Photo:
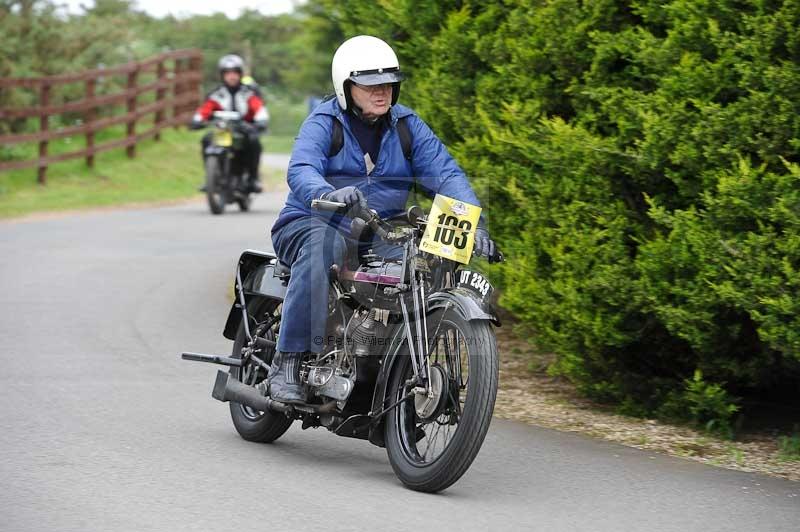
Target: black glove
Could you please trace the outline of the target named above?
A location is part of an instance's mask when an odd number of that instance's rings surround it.
[[[479,226],[475,232],[475,243],[473,253],[478,256],[482,256],[488,259],[495,256],[496,252],[496,247],[495,242],[491,239],[488,231],[485,227]]]
[[[256,126],[252,123],[242,121],[235,124],[235,129],[244,135],[249,136],[253,136],[257,135]]]
[[[202,129],[206,126],[206,123],[202,121],[198,121],[192,120],[189,125],[189,129],[193,130],[197,130]]]
[[[321,199],[334,202],[345,203],[348,209],[357,209],[365,212],[368,208],[366,199],[361,191],[354,186],[348,186],[323,194]]]

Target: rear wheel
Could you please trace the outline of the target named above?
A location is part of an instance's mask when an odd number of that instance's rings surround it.
[[[242,212],[246,212],[250,210],[252,200],[252,196],[247,192],[242,198],[237,199],[237,203],[239,207]]]
[[[293,420],[280,413],[256,411],[239,403],[231,402],[229,404],[232,421],[237,431],[243,439],[256,442],[267,443],[274,441],[287,431]],[[262,383],[266,377],[266,371],[254,362],[239,368],[232,366],[230,372],[233,377],[247,385],[256,385]],[[259,336],[274,341],[276,337],[277,319],[273,318],[274,314],[263,312],[255,314],[260,319],[268,320],[260,327],[253,327],[252,333],[260,332]],[[243,323],[238,330],[232,353],[232,358],[242,358],[242,348],[246,346],[248,342]],[[274,348],[267,352],[262,352],[256,355],[267,364],[271,362],[274,352]]]
[[[224,192],[222,185],[222,167],[220,158],[215,156],[208,156],[205,161],[206,179],[206,193],[209,207],[212,214],[218,215],[224,212],[226,202]]]
[[[400,356],[390,382],[390,402],[403,401],[388,413],[385,426],[385,438],[388,457],[397,476],[406,486],[414,490],[426,492],[437,492],[449,487],[465,473],[478,453],[489,427],[496,397],[498,377],[498,364],[495,337],[489,321],[466,321],[453,309],[435,311],[428,317],[429,341],[433,347],[429,360],[432,397],[417,394],[402,400],[414,387],[406,382],[414,375],[410,356]]]

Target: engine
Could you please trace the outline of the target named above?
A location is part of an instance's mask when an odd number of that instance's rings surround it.
[[[353,356],[358,357],[370,356],[377,353],[383,345],[385,341],[384,311],[376,309],[366,310],[361,309],[353,315],[348,324],[346,332],[346,347]]]
[[[363,308],[355,311],[349,320],[346,327],[338,329],[344,333],[344,343],[337,343],[337,348],[303,365],[301,372],[301,380],[309,386],[311,392],[319,396],[336,400],[342,408],[354,389],[357,376],[357,364],[368,366],[370,361],[364,357],[380,354],[386,342],[386,322],[389,312],[376,309],[367,310]]]
[[[342,402],[347,400],[354,386],[354,380],[343,375],[342,369],[331,364],[325,365],[310,365],[306,367],[305,381],[317,395],[330,398]]]

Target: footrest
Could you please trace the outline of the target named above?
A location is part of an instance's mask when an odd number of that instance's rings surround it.
[[[186,352],[185,352],[180,355],[183,360],[195,361],[218,364],[227,366],[240,367],[242,364],[241,359],[237,359],[225,356]]]

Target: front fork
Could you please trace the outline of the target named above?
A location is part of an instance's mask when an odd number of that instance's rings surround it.
[[[414,375],[408,384],[414,384],[416,393],[424,393],[430,397],[433,393],[430,384],[430,360],[428,356],[429,347],[427,325],[427,310],[424,279],[420,279],[412,261],[409,268],[410,274],[410,289],[413,308],[410,313],[404,295],[400,294],[399,298],[403,319],[406,338],[409,349]],[[417,251],[413,241],[410,241],[405,251],[406,258],[404,262],[408,262],[408,257],[415,257]],[[413,320],[416,336],[412,333],[411,324]]]

